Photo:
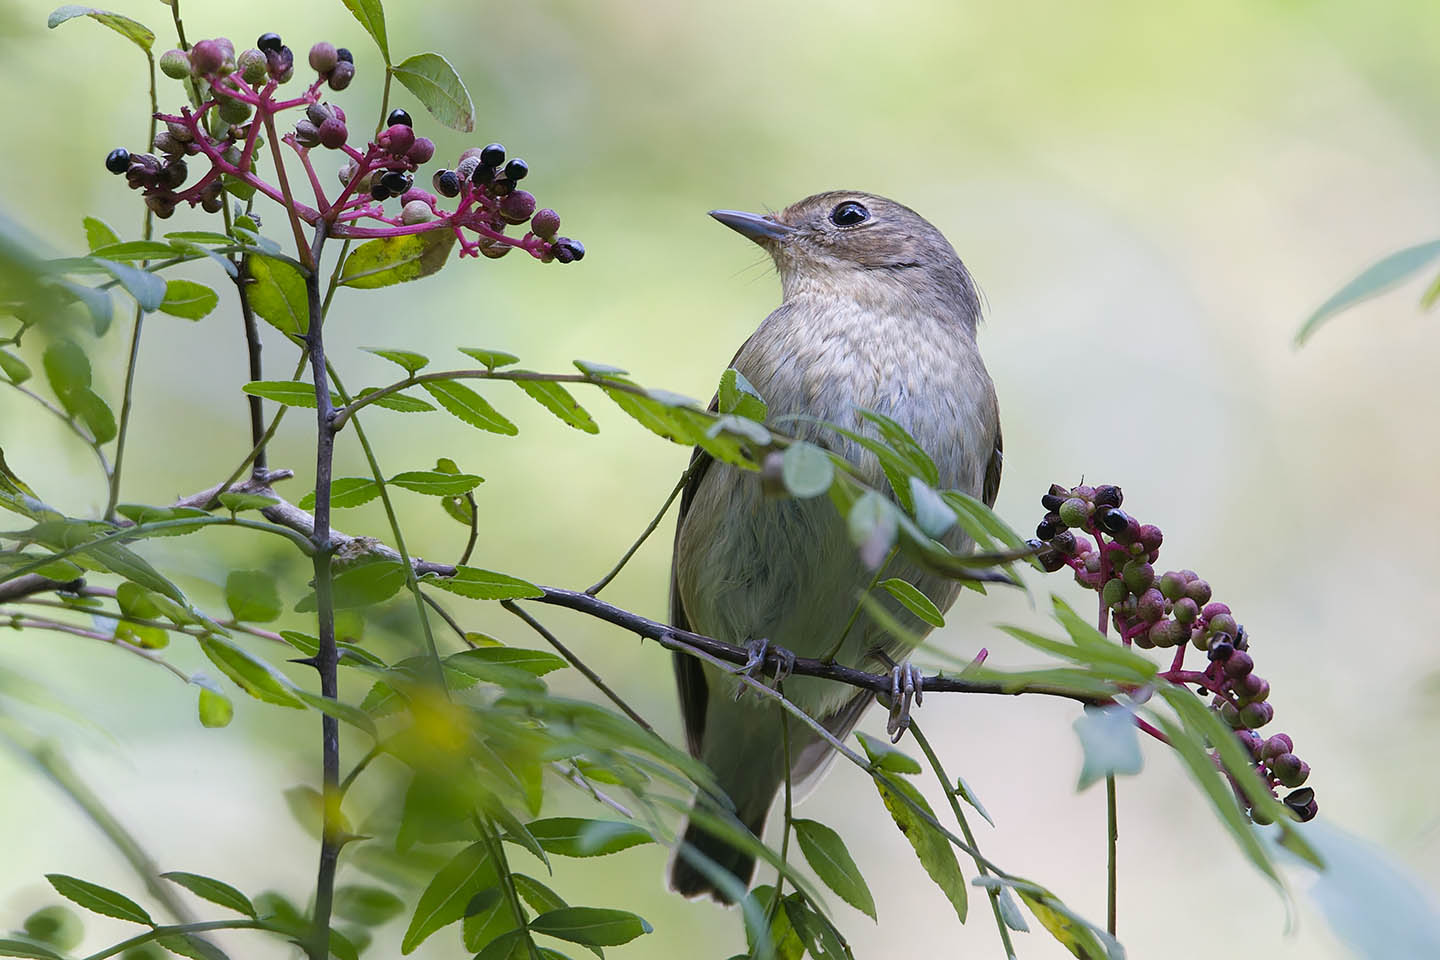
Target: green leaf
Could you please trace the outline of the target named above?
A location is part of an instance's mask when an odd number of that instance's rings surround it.
[[[336,914],[345,919],[368,926],[380,926],[401,914],[405,908],[404,901],[390,891],[378,887],[365,885],[347,885],[338,888],[335,892],[334,909]]]
[[[505,646],[490,646],[481,648],[462,651],[445,658],[446,667],[471,675],[488,678],[487,668],[498,666],[527,673],[536,677],[543,676],[555,670],[564,668],[569,664],[562,658],[550,652]]]
[[[93,256],[122,262],[164,259],[173,258],[178,252],[169,244],[152,240],[136,240],[115,243],[92,251]]]
[[[807,861],[820,879],[843,900],[875,920],[877,916],[874,901],[862,873],[850,855],[840,835],[828,826],[813,820],[794,820],[793,824],[796,832],[796,838]]]
[[[554,891],[536,879],[523,874],[511,874],[511,880],[518,894],[539,914],[568,907],[570,905]],[[563,955],[545,948],[540,948],[540,956],[546,960],[568,960]],[[597,946],[586,947],[597,956],[603,958],[604,954],[603,949]]]
[[[45,349],[42,359],[42,365],[52,390],[68,410],[67,398],[74,393],[91,386],[91,370],[88,358],[79,346],[68,340],[56,340]]]
[[[455,69],[443,56],[433,53],[422,53],[410,57],[392,68],[393,74],[426,108],[430,113],[447,126],[462,132],[471,132],[474,128],[474,106],[469,93]]]
[[[363,348],[367,351],[399,365],[410,374],[414,374],[429,364],[429,358],[414,351],[374,348]]]
[[[392,477],[386,482],[412,491],[433,496],[458,496],[470,491],[483,482],[483,477],[467,474],[452,474],[433,471],[405,471]]]
[[[233,704],[224,694],[202,687],[200,691],[198,705],[198,716],[203,727],[210,728],[222,728],[228,725],[233,718],[234,709]]]
[[[828,453],[815,445],[802,441],[797,441],[789,446],[783,454],[781,475],[787,490],[795,497],[806,498],[817,496],[829,490],[834,478],[834,465]]]
[[[971,806],[994,828],[995,823],[991,816],[982,804],[973,790],[962,777],[957,777],[957,782],[953,793]]]
[[[908,481],[913,514],[917,525],[924,534],[937,540],[958,522],[956,512],[937,491],[917,477],[911,476]]]
[[[930,599],[910,582],[896,578],[889,578],[878,584],[883,588],[918,618],[935,627],[943,627],[945,623],[943,615]]]
[[[435,407],[428,402],[401,392],[388,393],[373,401],[374,405],[399,412],[405,412],[409,413],[434,411]],[[368,387],[363,389],[356,395],[357,399],[376,392],[378,388]]]
[[[159,308],[161,312],[191,320],[198,320],[209,314],[218,305],[218,295],[213,289],[198,283],[183,279],[175,279],[167,282],[165,297]]]
[[[898,522],[894,505],[879,493],[870,489],[864,493],[848,511],[847,524],[851,539],[858,549],[861,561],[868,569],[876,569],[882,564],[898,536]]]
[[[317,406],[315,388],[312,384],[302,381],[253,381],[244,385],[242,389],[245,393],[274,401],[283,405],[313,408]]]
[[[135,299],[140,308],[147,312],[156,310],[164,300],[166,292],[166,283],[164,279],[153,273],[117,262],[93,257],[92,260],[119,282],[120,286]]]
[[[1074,955],[1082,960],[1123,960],[1125,953],[1115,941],[1102,931],[1093,927],[1072,911],[1050,891],[1027,883],[1013,885],[1014,890],[1045,929]]]
[[[1113,705],[1104,707],[1086,706],[1083,713],[1075,720],[1073,725],[1083,747],[1084,761],[1076,791],[1082,791],[1095,782],[1109,775],[1129,775],[1139,773],[1143,764],[1133,714],[1123,706]]]
[[[442,227],[420,233],[374,239],[355,247],[346,259],[341,272],[340,284],[359,289],[372,289],[414,280],[433,274],[444,266],[455,240],[454,231]]]
[[[474,599],[491,600],[536,598],[544,595],[540,588],[528,582],[505,574],[457,564],[455,576],[441,577],[435,574],[427,574],[422,581],[447,591]]]
[[[131,922],[154,926],[153,920],[141,906],[126,896],[108,888],[99,885],[62,874],[46,874],[46,878],[58,893],[84,908],[103,915]]]
[[[7,938],[0,938],[0,956],[23,958],[27,960],[64,960],[62,955],[39,943],[28,942]]]
[[[754,386],[736,369],[730,368],[722,375],[717,392],[718,409],[721,414],[733,414],[759,422],[763,422],[768,412],[768,406]]]
[[[303,709],[304,704],[296,695],[291,683],[272,667],[226,639],[212,635],[199,638],[198,642],[202,650],[212,662],[244,691],[257,699],[280,706]]]
[[[331,487],[331,507],[335,509],[351,508],[363,505],[379,496],[380,489],[373,479],[366,477],[344,477],[333,479]],[[302,497],[297,506],[304,510],[313,510],[315,503],[315,495],[313,489]]]
[[[438,871],[420,896],[410,923],[402,939],[401,952],[408,955],[435,931],[466,916],[466,907],[475,895],[493,885],[497,874],[485,842],[477,842],[462,849]]]
[[[235,621],[258,623],[270,622],[278,618],[282,609],[275,578],[269,572],[261,570],[235,570],[228,574],[225,586],[225,600]]]
[[[399,561],[383,560],[366,560],[338,570],[332,579],[332,598],[335,609],[349,609],[376,605],[390,598],[404,586],[406,579],[404,566]],[[315,595],[311,593],[300,600],[294,608],[297,612],[313,612],[317,609]]]
[[[1426,267],[1440,257],[1440,239],[1400,250],[1387,256],[1364,271],[1326,301],[1309,317],[1296,334],[1295,345],[1302,345],[1327,321],[1336,314],[1360,302],[1395,286]]]
[[[516,385],[552,413],[563,422],[586,433],[595,434],[599,432],[599,428],[591,416],[560,383],[550,381],[516,380]]]
[[[92,324],[96,336],[103,336],[111,325],[113,313],[113,303],[108,291],[62,280],[57,287],[83,304],[92,317]]]
[[[462,348],[458,350],[482,363],[487,369],[492,371],[500,367],[507,366],[518,362],[518,357],[507,352],[482,348]]]
[[[950,901],[961,923],[965,922],[968,906],[968,893],[966,881],[947,837],[917,812],[916,807],[933,817],[932,809],[916,787],[908,781],[892,779],[889,784],[876,779],[875,783],[885,805],[896,824],[914,849],[926,872]]]
[[[31,377],[32,373],[28,365],[19,357],[5,350],[0,350],[0,373],[3,373],[10,383],[19,385]]]
[[[541,914],[533,919],[529,925],[532,931],[576,943],[598,946],[621,945],[653,930],[650,924],[638,915],[622,910],[587,907],[566,907]]]
[[[259,510],[280,502],[277,498],[258,494],[227,492],[219,495],[217,499],[220,504],[233,513],[237,513],[252,510]]]
[[[117,431],[115,419],[109,407],[101,397],[89,388],[82,388],[75,391],[68,397],[66,405],[71,411],[84,425],[98,444],[106,443],[115,438]]]
[[[918,476],[932,486],[939,484],[938,470],[929,455],[910,435],[903,427],[891,418],[871,409],[857,408],[855,412],[877,427],[883,439],[908,465],[907,473]]]
[[[47,26],[52,29],[71,19],[82,16],[87,16],[127,38],[148,53],[152,48],[155,37],[153,31],[137,21],[121,15],[82,5],[63,5],[51,13],[47,21]]]
[[[609,855],[634,846],[654,842],[649,832],[635,824],[618,821],[563,817],[532,821],[526,825],[529,831],[547,852],[563,856],[584,858]]]
[[[119,242],[119,236],[110,226],[98,218],[86,216],[82,221],[85,232],[88,248],[92,253],[98,249]]]
[[[248,288],[249,302],[254,312],[281,332],[293,336],[303,336],[308,329],[308,301],[304,278],[296,268],[288,262],[252,253],[248,258],[248,273],[252,282]]]
[[[377,729],[371,717],[363,710],[358,707],[295,687],[294,694],[311,707],[326,715],[351,725],[373,737],[377,736]]]
[[[873,737],[857,730],[856,735],[873,768],[901,774],[919,774],[924,770],[917,760],[895,747],[887,741]]]
[[[374,41],[382,55],[384,61],[388,66],[390,58],[383,5],[380,0],[342,0],[343,3]]]
[[[442,380],[422,383],[423,388],[431,394],[444,409],[468,424],[487,431],[505,435],[517,435],[518,429],[477,393],[464,385],[454,381]]]
[[[179,871],[172,871],[161,874],[162,877],[182,886],[203,899],[253,918],[257,918],[257,911],[247,896],[234,887],[222,881],[202,875]]]

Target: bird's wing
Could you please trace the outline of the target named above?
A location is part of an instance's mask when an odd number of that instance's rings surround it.
[[[688,749],[693,756],[700,756],[709,693],[701,661],[687,654],[676,652],[672,658]],[[697,446],[692,452],[688,478],[682,492],[676,526],[671,569],[669,615],[671,625],[682,630],[692,630],[678,587],[678,553],[680,537],[689,508],[703,479],[715,460],[701,448]],[[709,409],[713,412],[718,410],[718,394],[711,402]]]
[[[995,442],[991,456],[987,464],[982,487],[982,500],[989,507],[993,507],[998,494],[1003,464],[1003,438],[997,417],[996,423]]]

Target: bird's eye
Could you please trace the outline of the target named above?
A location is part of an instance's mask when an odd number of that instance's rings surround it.
[[[846,201],[837,205],[831,213],[830,218],[831,222],[838,226],[852,226],[869,219],[870,213],[862,204],[852,201]]]

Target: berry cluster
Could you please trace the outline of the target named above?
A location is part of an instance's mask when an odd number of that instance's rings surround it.
[[[1295,755],[1291,738],[1282,732],[1265,738],[1255,731],[1271,722],[1275,710],[1268,700],[1271,685],[1255,672],[1249,637],[1226,604],[1212,600],[1211,586],[1189,569],[1156,574],[1155,566],[1164,537],[1157,525],[1141,523],[1121,509],[1123,494],[1117,485],[1065,487],[1055,483],[1040,501],[1047,512],[1036,530],[1037,559],[1048,572],[1071,568],[1077,583],[1098,592],[1124,643],[1145,649],[1176,648],[1173,663],[1160,677],[1172,683],[1196,685],[1202,695],[1213,696],[1212,705],[1247,748],[1270,789],[1292,788],[1282,801],[1299,820],[1308,821],[1319,811],[1312,788],[1302,787],[1309,775],[1309,766]],[[1191,647],[1206,654],[1208,662],[1203,670],[1185,670],[1184,659]]]
[[[544,262],[571,263],[584,257],[581,242],[557,235],[560,218],[552,209],[538,209],[535,196],[517,185],[530,171],[524,159],[508,159],[501,144],[465,150],[454,169],[439,170],[431,182],[442,197],[459,199],[454,210],[442,210],[435,195],[415,187],[416,170],[435,156],[435,142],[415,133],[411,115],[401,108],[390,112],[384,129],[361,150],[351,145],[344,109],[320,98],[322,86],[337,92],[348,88],[356,73],[352,52],[323,41],[312,46],[307,59],[317,78],[296,98],[276,99],[276,89],[294,76],[295,56],[277,33],[265,33],[237,57],[232,41],[222,38],[198,42],[188,51],[171,50],[160,58],[164,75],[193,83],[202,100],[199,109],[183,108],[178,115],[156,114],[165,125],[155,138],[155,154],[132,154],[120,147],[106,157],[106,169],[126,176],[129,187],[143,191],[147,207],[165,219],[183,202],[214,213],[222,208],[226,181],[260,191],[309,224],[325,222],[331,236],[350,238],[392,237],[450,229],[460,243],[461,255],[499,257],[518,247]],[[284,176],[279,189],[255,175],[255,152],[264,142],[260,134],[277,113],[302,107],[305,115],[280,139],[297,153],[317,201],[314,208],[290,196]],[[339,170],[341,193],[331,201],[312,167],[311,151],[317,148],[342,152],[346,158]],[[188,187],[186,158],[199,155],[210,161],[210,171]],[[383,202],[396,197],[402,202],[398,215],[387,214]],[[517,238],[506,230],[528,224],[529,230]]]

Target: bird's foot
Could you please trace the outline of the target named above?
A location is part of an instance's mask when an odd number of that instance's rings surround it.
[[[907,661],[894,666],[891,671],[890,712],[887,724],[887,733],[890,734],[892,743],[898,742],[910,725],[911,705],[918,706],[923,702],[923,677],[919,669]]]
[[[796,660],[795,654],[788,650],[777,646],[772,647],[768,639],[762,637],[750,641],[747,645],[747,660],[744,664],[735,668],[734,673],[754,679],[763,674],[765,661],[772,652],[778,661],[774,678],[774,685],[783,682],[793,671]],[[742,683],[737,688],[734,699],[738,702],[749,687]]]

